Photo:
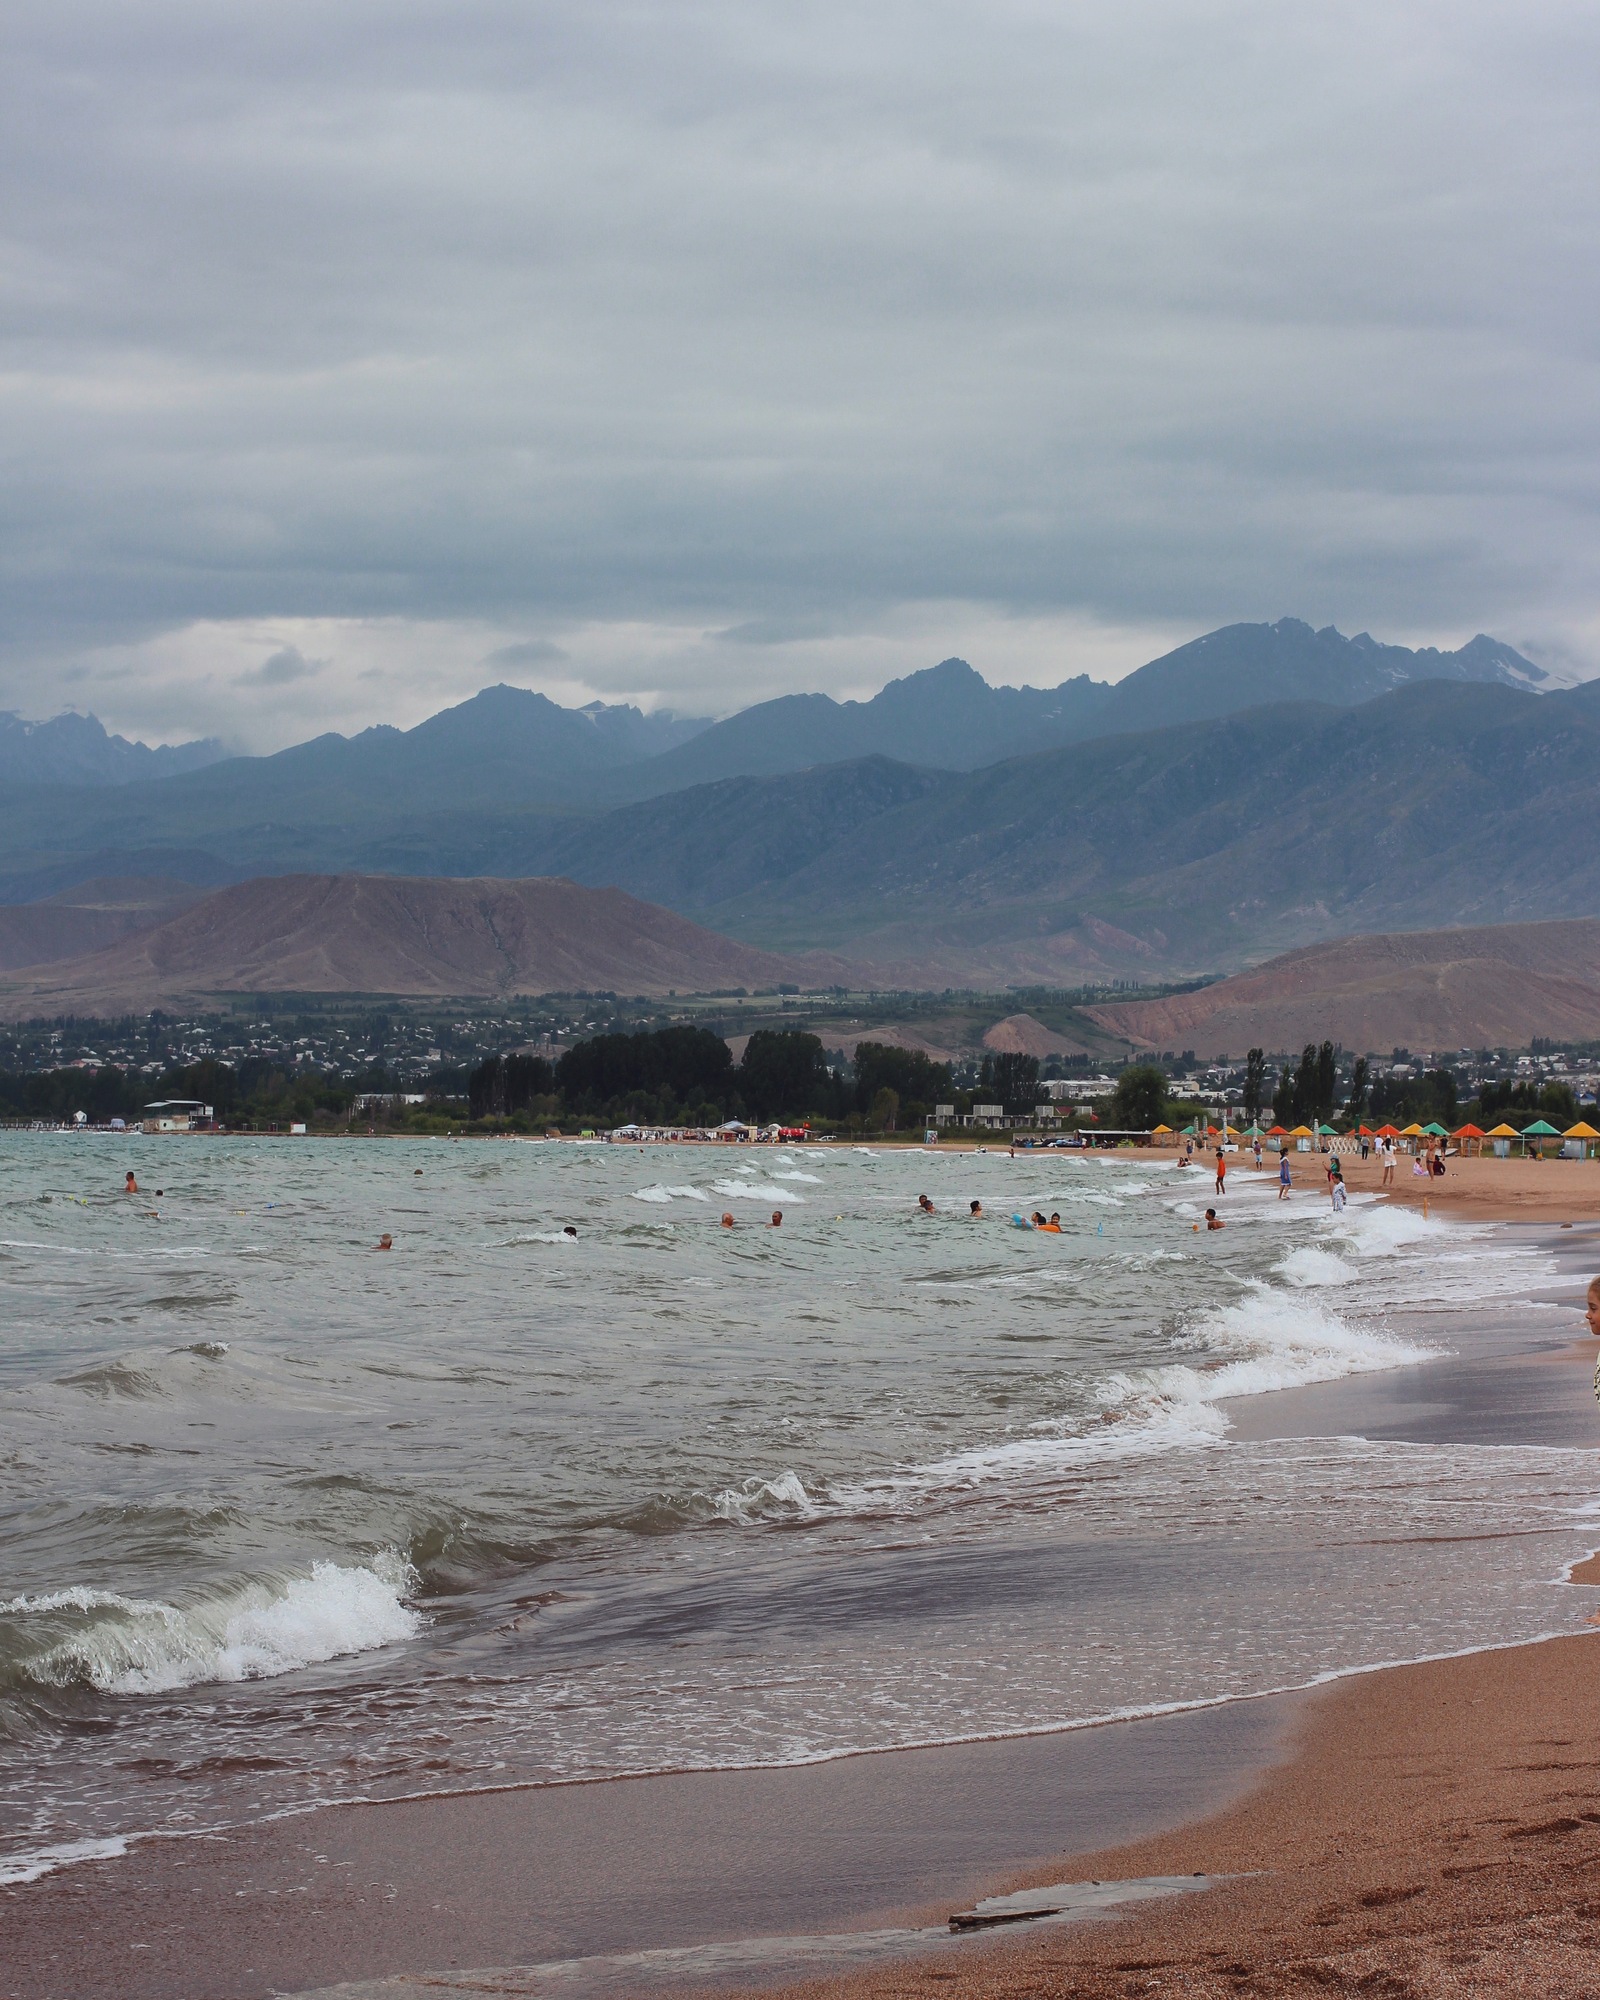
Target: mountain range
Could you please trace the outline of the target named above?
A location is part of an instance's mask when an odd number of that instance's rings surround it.
[[[715,724],[612,706],[569,711],[529,691],[496,686],[408,731],[383,728],[116,787],[8,785],[0,795],[0,900],[31,906],[88,878],[156,876],[209,889],[263,874],[349,874],[455,878],[561,876],[591,888],[615,887],[771,952],[840,951],[884,985],[988,985],[1189,977],[1353,931],[1584,915],[1600,908],[1600,844],[1587,803],[1600,740],[1600,683],[1565,689],[1507,645],[1481,636],[1455,652],[1413,651],[1290,621],[1224,628],[1154,661],[1112,688],[1081,677],[1050,690],[992,688],[959,660],[893,682],[867,703],[785,696]]]
[[[219,739],[198,740],[175,746],[152,747],[108,733],[97,718],[68,711],[44,722],[27,721],[14,712],[0,712],[0,785],[120,786],[142,779],[159,779],[200,768],[226,757],[226,748]]]

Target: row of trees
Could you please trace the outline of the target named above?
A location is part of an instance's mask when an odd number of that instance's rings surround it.
[[[94,1124],[118,1117],[137,1121],[147,1103],[167,1099],[190,1099],[212,1104],[219,1121],[235,1126],[308,1121],[319,1115],[346,1116],[356,1096],[368,1090],[394,1091],[398,1084],[381,1070],[344,1080],[312,1070],[290,1070],[268,1059],[248,1059],[234,1066],[208,1058],[194,1064],[170,1067],[157,1078],[108,1065],[97,1068],[66,1067],[42,1072],[0,1072],[0,1118],[70,1121],[80,1110]]]
[[[752,1122],[853,1121],[881,1131],[920,1121],[951,1094],[951,1070],[920,1053],[866,1041],[856,1046],[853,1078],[847,1079],[831,1065],[819,1037],[800,1030],[759,1030],[750,1036],[738,1065],[725,1041],[706,1028],[674,1027],[659,1030],[599,1036],[575,1045],[554,1062],[519,1054],[492,1056],[471,1073],[468,1083],[469,1112],[475,1120],[712,1125],[736,1117]]]

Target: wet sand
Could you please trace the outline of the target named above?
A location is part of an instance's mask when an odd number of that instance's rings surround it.
[[[10,2000],[258,1996],[404,1972],[513,1964],[778,1933],[865,1928],[942,1917],[1040,1855],[1144,1835],[1218,1806],[1285,1751],[1293,1698],[1251,1702],[1048,1736],[860,1756],[812,1766],[704,1773],[474,1794],[318,1812],[213,1839],[148,1842],[115,1860],[78,1865],[30,1885],[0,1891],[0,1991]]]
[[[1207,1891],[1079,1927],[1005,1939],[979,1958],[898,1966],[845,1980],[787,1986],[791,1999],[885,2000],[930,1993],[1015,2000],[1025,1996],[1185,1996],[1185,2000],[1263,1996],[1371,1995],[1383,2000],[1456,2000],[1456,1996],[1587,1996],[1600,1990],[1600,1634],[1390,1671],[1340,1683],[1306,1705],[1295,1757],[1234,1808],[1176,1834],[1089,1854],[1013,1882],[1205,1872],[1237,1877]]]
[[[862,1757],[798,1769],[705,1773],[334,1810],[214,1839],[149,1844],[0,1894],[0,1992],[9,2000],[254,1996],[382,1979],[388,1997],[554,1990],[519,1974],[469,1971],[699,1941],[929,1921],[980,1895],[1059,1880],[1221,1872],[1249,1879],[1068,1930],[1010,1933],[977,1948],[785,1991],[883,1996],[952,1989],[984,1994],[1600,1994],[1600,1650],[1586,1637],[1359,1676],[1315,1692],[1058,1735]],[[1599,1245],[1547,1227],[1528,1234],[1563,1256],[1566,1310],[1528,1319],[1466,1314],[1450,1330],[1459,1358],[1230,1405],[1239,1436],[1334,1435],[1595,1446],[1600,1430],[1576,1302]]]

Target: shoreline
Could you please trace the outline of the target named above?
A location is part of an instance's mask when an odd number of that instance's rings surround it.
[[[583,1940],[638,1950],[689,1932],[733,1938],[946,1915],[964,1899],[1088,1875],[1226,1874],[1291,1795],[1305,1815],[1304,1769],[1338,1792],[1354,1781],[1336,1767],[1339,1745],[1383,1726],[1403,1760],[1419,1704],[1455,1699],[1480,1662],[1584,1646],[1588,1634],[1482,1646],[1428,1660],[1355,1667],[1291,1690],[1186,1704],[1151,1715],[909,1748],[856,1751],[817,1761],[445,1794],[320,1809],[220,1836],[140,1840],[118,1861],[79,1863],[0,1896],[0,1993],[7,2000],[66,2000],[66,1995],[216,1996],[319,1991],[334,1981],[388,1976],[385,1994],[438,1993],[446,1970],[549,1962]],[[1370,1436],[1595,1446],[1600,1432],[1587,1382],[1594,1346],[1551,1327],[1551,1340],[1456,1364],[1445,1360],[1227,1403],[1234,1437],[1336,1436],[1358,1414]],[[1277,1939],[1301,1905],[1235,1884],[1189,1900],[1181,1914],[1162,1903],[1046,1938],[1012,1932],[938,1973],[988,1995],[1034,1990],[1046,1967],[1054,1991],[1090,1994],[1159,1989],[1072,1981],[1122,1978],[1105,1955],[1146,1937],[1189,1977],[1206,1973],[1213,1907]],[[1014,1801],[1070,1767],[1082,1774],[1137,1737],[1146,1747],[1117,1754],[1146,1758],[1141,1824],[1054,1826],[1045,1807],[1030,1822]],[[661,1838],[646,1812],[595,1807],[601,1791],[614,1802],[632,1787],[635,1797],[724,1793],[703,1824],[679,1820],[697,1877],[720,1864],[746,1870],[732,1901],[695,1901],[690,1881],[644,1893],[639,1857]],[[557,1792],[576,1798],[556,1843],[587,1847],[595,1884],[565,1883],[567,1931],[551,1924],[550,1886],[511,1877],[504,1860]],[[1536,1716],[1564,1675],[1528,1662],[1488,1672],[1518,1712]],[[915,1960],[793,1990],[875,1995],[925,1990]],[[794,1849],[808,1796],[813,1844],[846,1834],[858,1844],[846,1878],[818,1879],[814,1854]],[[888,1878],[873,1857],[878,1845],[906,1843],[906,1823],[927,1834],[920,1873]],[[373,1911],[436,1894],[453,1899],[439,1923],[412,1908],[378,1926],[391,1943],[374,1955]],[[590,1935],[619,1892],[658,1928]],[[1592,1239],[1576,1233],[1544,1243],[1571,1264]],[[1421,1695],[1382,1693],[1396,1677],[1420,1676]],[[903,1819],[881,1822],[877,1794],[899,1798]],[[1600,1691],[1600,1654],[1578,1675],[1591,1695]],[[211,1953],[202,1975],[188,1961],[199,1937]],[[1318,1719],[1332,1706],[1344,1719],[1323,1738]],[[1309,1850],[1294,1865],[1303,1874],[1324,1866]],[[399,1976],[432,1968],[426,1989]],[[1591,1588],[1578,1560],[1568,1584]]]

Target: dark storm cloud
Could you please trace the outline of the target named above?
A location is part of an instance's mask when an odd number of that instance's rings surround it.
[[[1600,17],[1582,5],[1334,6],[799,5],[305,5],[229,10],[165,0],[10,12],[3,36],[0,636],[13,683],[41,687],[83,648],[129,646],[197,620],[484,621],[507,633],[609,623],[686,621],[726,636],[867,632],[910,605],[967,602],[1001,617],[1190,626],[1288,611],[1427,637],[1489,627],[1582,656],[1600,629],[1596,543],[1596,81]],[[327,673],[277,684],[284,716],[375,669],[333,653]],[[680,670],[708,700],[746,670],[712,641]]]

